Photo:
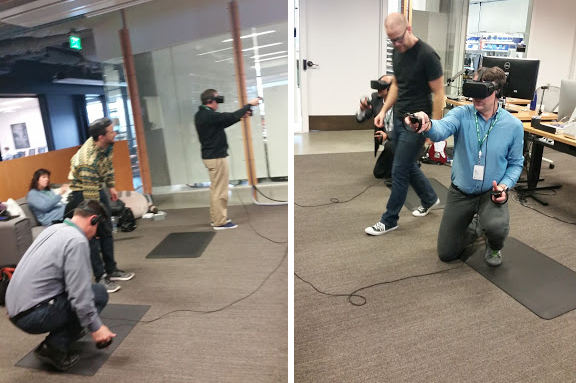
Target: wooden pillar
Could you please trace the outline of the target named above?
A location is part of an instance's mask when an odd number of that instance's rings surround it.
[[[408,21],[408,25],[412,26],[412,1],[410,0],[402,0],[401,7],[401,11],[404,15]]]
[[[240,37],[240,31],[238,11],[237,1],[233,0],[229,3],[229,7],[231,22],[231,29],[233,41],[236,76],[238,89],[239,105],[246,105],[248,101],[247,97],[246,84],[244,65],[244,61],[242,53],[242,45]],[[254,162],[254,155],[250,122],[250,118],[245,118],[241,120],[246,162],[249,185],[256,185],[258,182]]]
[[[121,12],[123,28],[119,31],[121,46],[124,62],[124,66],[132,110],[134,127],[136,137],[137,149],[137,153],[142,181],[143,187],[143,193],[150,195],[152,191],[149,162],[147,152],[139,94],[134,65],[129,32],[126,25],[125,10],[122,8]]]

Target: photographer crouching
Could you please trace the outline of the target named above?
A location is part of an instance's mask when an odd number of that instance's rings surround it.
[[[386,115],[384,121],[384,128],[375,127],[374,135],[375,147],[375,157],[380,146],[384,146],[384,149],[377,160],[374,168],[373,173],[376,178],[383,178],[387,185],[391,186],[392,165],[394,156],[394,147],[393,138],[392,109],[390,109]],[[371,94],[371,99],[365,97],[360,100],[360,108],[355,115],[358,122],[363,122],[369,119],[373,119],[381,110],[388,94],[388,90],[393,79],[392,75],[384,75],[378,80],[371,81],[371,88],[377,91]]]

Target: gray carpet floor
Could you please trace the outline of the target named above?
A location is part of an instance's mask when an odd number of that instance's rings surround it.
[[[288,338],[287,275],[286,243],[272,243],[256,234],[252,227],[262,235],[279,242],[286,242],[288,229],[287,206],[230,206],[229,215],[240,225],[237,229],[218,232],[200,258],[190,259],[145,259],[146,255],[169,233],[187,231],[209,231],[209,214],[207,208],[167,210],[167,219],[160,221],[138,220],[139,227],[131,233],[118,233],[115,238],[116,258],[119,268],[134,271],[136,275],[133,280],[119,283],[123,289],[110,295],[110,303],[116,303],[152,306],[142,321],[160,320],[137,325],[95,376],[89,378],[91,382],[177,383],[182,382],[287,382]],[[35,382],[86,382],[86,377],[47,372],[13,366],[16,362],[31,350],[43,339],[43,335],[28,335],[14,327],[5,315],[0,318],[0,382],[20,383]],[[209,314],[194,313],[185,310],[212,311],[239,300],[240,301],[221,311]],[[167,315],[163,315],[174,310],[182,310]]]
[[[445,264],[438,260],[436,252],[437,235],[442,211],[433,211],[425,218],[415,218],[404,208],[400,214],[399,229],[379,237],[366,236],[364,228],[378,222],[391,191],[380,181],[350,202],[331,205],[329,199],[349,200],[377,181],[372,175],[374,159],[370,152],[295,156],[295,203],[303,205],[330,204],[320,207],[294,207],[294,271],[324,293],[347,294],[364,286],[379,284],[358,293],[367,299],[363,306],[353,306],[345,296],[331,297],[318,293],[308,284],[294,277],[294,366],[295,382],[572,382],[576,382],[576,310],[552,320],[541,319],[469,267],[459,262]],[[557,168],[550,170],[544,165],[541,176],[548,182],[558,182],[564,185],[558,192],[542,192],[550,205],[545,207],[529,199],[524,207],[517,200],[513,191],[510,199],[511,223],[510,235],[576,271],[576,255],[573,242],[576,217],[576,173],[576,157],[545,149],[545,157],[555,160]],[[424,174],[448,186],[450,182],[450,166],[423,165]],[[408,277],[443,271],[449,271],[413,278]],[[549,217],[556,217],[571,224]]]

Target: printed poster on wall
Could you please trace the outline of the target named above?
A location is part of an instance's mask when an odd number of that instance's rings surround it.
[[[26,123],[18,123],[16,124],[12,124],[11,127],[14,142],[15,146],[15,149],[22,149],[30,147],[29,139],[26,126]]]

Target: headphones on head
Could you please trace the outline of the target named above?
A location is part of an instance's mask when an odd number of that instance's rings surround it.
[[[83,200],[77,207],[77,209],[80,209],[85,212],[96,215],[90,219],[90,223],[93,227],[99,223],[102,223],[106,221],[106,214],[101,213],[106,211],[105,207],[98,201],[94,200]],[[90,201],[99,204],[101,208],[101,212],[93,208],[89,206]]]

